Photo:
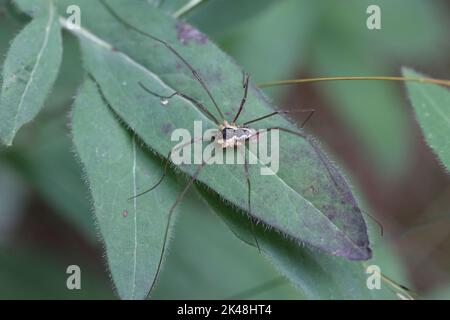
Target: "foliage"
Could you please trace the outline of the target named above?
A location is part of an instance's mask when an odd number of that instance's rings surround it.
[[[106,253],[109,269],[119,296],[125,299],[142,299],[147,297],[157,280],[161,259],[165,268],[172,269],[163,247],[169,209],[195,170],[195,166],[171,168],[167,179],[150,194],[131,200],[126,199],[152,185],[163,173],[163,160],[172,147],[170,132],[175,128],[192,128],[193,120],[202,120],[205,127],[211,128],[216,125],[188,100],[175,96],[165,108],[159,99],[147,94],[137,83],[141,82],[163,95],[178,91],[201,100],[212,113],[216,113],[206,94],[184,64],[163,45],[129,28],[99,1],[77,0],[44,1],[16,0],[16,5],[33,19],[14,39],[5,61],[0,109],[0,136],[6,145],[11,145],[18,129],[35,118],[49,95],[59,72],[62,54],[61,27],[67,29],[79,39],[83,67],[85,72],[71,115],[72,138],[89,188],[96,219]],[[371,255],[366,227],[358,204],[346,180],[315,140],[281,133],[281,166],[278,175],[261,176],[258,171],[266,166],[261,162],[250,167],[252,210],[248,212],[247,187],[242,166],[207,166],[199,178],[195,193],[189,193],[176,211],[188,215],[195,211],[215,211],[237,237],[243,242],[255,245],[252,223],[253,218],[260,222],[254,230],[263,254],[299,291],[279,290],[289,298],[352,299],[393,298],[393,294],[385,289],[379,292],[367,290],[365,269],[362,263],[348,260],[367,260]],[[235,114],[242,95],[242,70],[210,40],[182,20],[175,19],[171,14],[180,10],[181,1],[165,1],[161,8],[158,1],[125,3],[118,0],[109,0],[112,10],[128,23],[167,41],[193,65],[205,79],[228,120]],[[82,228],[90,238],[93,233],[90,220],[78,214],[88,203],[75,176],[65,177],[63,181],[72,181],[77,191],[72,200],[69,192],[62,200],[53,190],[49,165],[58,167],[45,159],[52,154],[69,153],[60,145],[56,145],[45,152],[21,150],[18,155],[31,169],[42,153],[42,167],[29,170],[29,179],[66,214],[68,219]],[[252,84],[242,122],[274,111],[263,93]],[[257,12],[247,9],[255,16],[259,14],[276,21],[300,4],[291,0],[277,6],[264,1]],[[68,29],[65,9],[72,4],[80,5],[83,14],[81,29]],[[298,40],[289,49],[290,53],[278,69],[277,77],[287,74],[304,43]],[[448,153],[439,144],[443,139],[431,140],[435,133],[425,120],[424,129],[427,140],[448,167]],[[384,150],[373,130],[359,129],[370,146],[374,146],[373,154],[383,159]],[[305,29],[293,27],[305,41],[322,7],[313,7],[306,21],[294,23],[310,25]],[[261,122],[261,128],[279,126],[297,131],[297,126],[284,117]],[[421,106],[425,87],[415,84],[408,87],[414,107]],[[340,64],[330,57],[319,55],[315,70],[332,70]],[[429,87],[435,105],[444,106],[448,93],[445,89]],[[349,93],[336,92],[343,103],[353,110],[354,101]],[[396,114],[393,121],[391,129],[403,121],[403,115]],[[264,54],[280,55],[278,44]],[[67,161],[77,174],[81,171],[72,159]],[[169,228],[169,240],[174,237],[174,218]],[[252,27],[259,32],[252,45],[260,41],[257,36],[265,35],[256,25]],[[200,268],[207,268],[208,261],[195,261]],[[224,264],[235,256],[222,253]],[[156,289],[155,297],[164,296],[164,288]],[[264,277],[275,272],[267,266]],[[320,44],[319,52],[332,52],[323,49],[325,42]],[[193,244],[207,246],[208,239],[201,239],[202,244]],[[208,24],[207,19],[199,19],[199,24]],[[381,92],[366,90],[377,97]],[[195,11],[191,20],[197,20]],[[242,53],[235,56],[241,61]],[[286,284],[282,277],[279,283]]]

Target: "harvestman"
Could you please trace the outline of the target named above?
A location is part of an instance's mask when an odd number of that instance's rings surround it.
[[[169,50],[191,71],[193,75],[203,88],[209,97],[220,117],[222,122],[208,110],[204,106],[201,102],[183,93],[176,91],[167,96],[161,95],[150,90],[143,83],[139,82],[140,87],[150,94],[159,98],[163,103],[176,96],[179,96],[191,102],[196,106],[211,120],[217,125],[218,131],[216,135],[212,138],[217,145],[223,149],[230,148],[238,148],[243,147],[248,140],[260,134],[257,130],[248,126],[250,124],[280,114],[284,114],[292,112],[308,112],[307,116],[300,127],[303,128],[308,121],[314,114],[314,110],[281,111],[275,111],[271,113],[246,122],[241,125],[236,124],[239,118],[247,100],[247,96],[250,76],[244,72],[243,81],[243,97],[240,103],[238,111],[233,119],[229,124],[205,82],[198,73],[187,60],[180,55],[169,43],[141,30],[130,24],[122,18],[103,0],[101,0],[102,3],[109,12],[113,16],[126,27],[135,31],[163,45]],[[192,176],[171,207],[168,214],[168,220],[165,231],[162,253],[160,259],[157,270],[157,275],[159,273],[165,248],[172,215],[175,209],[207,163],[210,158],[202,161]],[[167,173],[170,157],[173,152],[197,142],[199,138],[194,138],[189,142],[178,146],[170,151],[165,160],[165,164],[163,174],[156,184],[149,189],[130,198],[131,199],[141,196],[155,189],[163,180]],[[249,217],[253,219],[251,215],[251,184],[248,166],[248,161],[244,154],[244,171],[248,189],[247,200]],[[273,127],[269,128],[265,128],[264,131],[278,130],[294,134],[303,138],[312,143],[311,141],[304,133],[280,127]],[[260,252],[260,247],[253,231],[255,243]],[[254,227],[252,222],[252,232]]]
[[[175,96],[179,96],[191,102],[196,106],[211,120],[217,125],[217,134],[212,138],[217,145],[223,149],[232,148],[241,149],[250,138],[257,136],[260,132],[255,129],[248,126],[250,124],[280,114],[285,114],[291,112],[308,112],[307,117],[300,126],[301,130],[314,114],[314,110],[280,111],[275,111],[271,113],[246,122],[240,125],[237,122],[247,100],[247,95],[249,83],[249,75],[244,73],[243,82],[243,97],[240,103],[238,111],[230,124],[226,119],[223,114],[205,82],[191,64],[176,51],[169,43],[154,36],[130,24],[118,15],[104,0],[99,0],[113,17],[126,27],[163,45],[169,50],[191,71],[193,75],[206,92],[222,120],[221,122],[199,101],[183,93],[176,91],[167,96],[161,95],[150,90],[143,83],[139,82],[140,87],[148,93],[161,99],[161,102],[166,103]],[[319,78],[279,81],[264,84],[261,86],[268,86],[299,83],[338,80],[377,80],[400,81],[413,81],[425,83],[434,83],[448,86],[449,82],[445,80],[422,78],[392,77],[336,77],[332,78]],[[214,154],[208,159],[203,161],[192,175],[188,182],[173,204],[170,208],[163,242],[163,246],[157,269],[156,278],[159,274],[166,245],[171,218],[175,208],[179,204],[190,187],[197,178],[207,163],[214,155]],[[163,173],[160,179],[149,189],[134,196],[128,199],[133,199],[143,195],[155,189],[163,180],[167,173],[170,157],[173,152],[199,141],[199,138],[194,138],[189,142],[178,146],[170,151],[166,158]],[[306,140],[315,148],[315,146],[312,139],[301,131],[296,131],[280,127],[269,127],[261,130],[267,132],[274,130],[279,130],[296,135]],[[244,171],[248,189],[248,212],[251,219],[254,219],[251,214],[251,184],[248,166],[248,162],[244,153]],[[334,184],[341,193],[342,191],[339,186],[329,168],[325,165],[329,175]],[[382,235],[383,235],[383,229],[380,223],[376,219],[366,212],[359,210],[366,214],[378,224]],[[253,231],[254,226],[252,222],[252,231],[256,246],[260,249],[257,239]],[[155,283],[154,280],[150,290],[151,291]]]

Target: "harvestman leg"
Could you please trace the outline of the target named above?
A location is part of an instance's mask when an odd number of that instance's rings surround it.
[[[152,91],[145,86],[139,81],[139,84],[144,90],[150,94],[155,96],[161,99],[169,99],[177,95],[182,97],[190,101],[196,105],[208,116],[217,124],[219,123],[216,118],[199,102],[197,100],[179,92],[175,92],[168,96],[164,96],[156,93]],[[133,199],[145,194],[153,190],[162,182],[165,177],[167,173],[168,166],[170,157],[173,152],[198,141],[203,141],[203,137],[199,137],[193,138],[190,142],[183,144],[171,150],[166,158],[165,163],[163,174],[156,184],[153,187],[128,199]]]
[[[265,131],[270,131],[275,129],[296,135],[304,139],[316,150],[316,146],[314,144],[312,139],[305,134],[301,132],[279,127],[266,128]],[[339,185],[335,179],[333,175],[322,156],[318,153],[320,160],[326,169],[329,176],[338,190],[343,194],[344,192]],[[260,120],[265,119],[278,114],[288,113],[291,111],[276,111],[269,114],[247,122],[243,124],[246,125]],[[376,222],[380,229],[381,237],[385,233],[382,224],[374,217],[367,212],[360,209],[360,211],[364,213],[369,217],[375,222]],[[306,124],[311,118],[316,110],[310,109],[312,110],[300,110],[294,112],[310,112],[310,113],[301,125],[302,130]],[[259,135],[258,131],[255,135]]]
[[[153,292],[152,291],[160,272],[165,251],[166,247],[168,233],[170,226],[171,219],[174,211],[176,207],[182,200],[186,193],[202,171],[209,160],[214,157],[215,152],[214,149],[212,155],[205,161],[203,161],[201,165],[199,165],[197,169],[191,177],[188,182],[183,189],[170,209],[168,215],[163,242],[163,246],[161,252],[156,273],[149,292]]]
[[[305,134],[301,132],[288,129],[280,127],[270,127],[272,128],[267,128],[263,130],[265,131],[278,130],[293,134],[298,136],[304,139],[316,150],[316,147],[311,139]],[[337,188],[342,192],[343,192],[334,177],[330,170],[326,164],[323,158],[319,155],[320,160],[327,170],[330,177]]]
[[[254,220],[251,214],[251,183],[250,179],[247,159],[244,151],[239,147],[238,148],[239,152],[241,152],[244,159],[244,169],[245,177],[247,182],[248,190],[248,211],[250,219],[251,229],[254,240],[260,254],[261,250],[256,236],[254,225]],[[235,124],[239,117],[242,111],[247,100],[248,88],[249,81],[250,75],[244,72],[243,75],[243,84],[244,94],[239,107],[238,111],[233,120],[232,123]]]
[[[251,227],[252,234],[256,245],[258,249],[259,253],[261,253],[261,251],[257,237],[255,231],[254,224],[254,220],[251,214],[252,213],[251,208],[251,184],[248,165],[248,162],[243,148],[245,148],[246,147],[242,146],[242,150],[240,147],[237,148],[241,153],[244,158],[244,172],[247,183],[248,189],[248,210],[250,219]]]
[[[313,149],[317,150],[317,146],[314,143],[312,139],[305,134],[301,132],[288,129],[280,127],[272,127],[270,128],[264,129],[265,131],[278,130],[293,134],[298,136],[304,139],[311,145]],[[333,183],[342,195],[343,193],[344,195],[344,190],[342,190],[340,186],[335,179],[330,169],[324,159],[318,151],[319,158],[322,163],[326,169],[329,176],[333,182]],[[360,209],[360,211],[364,213],[379,225],[381,237],[382,235],[383,237],[384,231],[382,224],[374,217],[367,212],[364,211]]]
[[[232,122],[234,124],[235,124],[239,117],[242,111],[247,99],[248,87],[250,76],[249,74],[245,73],[243,73],[243,81],[244,95],[241,101],[240,106],[237,113]]]
[[[309,112],[309,113],[306,119],[302,122],[301,127],[302,129],[306,124],[310,119],[311,119],[315,112],[315,110],[313,109],[305,109],[301,110],[293,110],[295,111],[282,110],[276,111],[267,115],[260,117],[250,121],[245,122],[243,125],[247,125],[251,123],[265,119],[278,114],[286,114],[296,112]],[[234,124],[235,124],[242,112],[245,104],[247,100],[248,91],[250,75],[246,73],[243,73],[243,81],[244,95],[241,101],[240,106],[237,113],[232,122]]]
[[[254,239],[259,252],[262,253],[256,236],[253,219],[251,215],[251,184],[248,167],[248,163],[245,154],[242,149],[238,148],[243,154],[244,160],[244,170],[247,183],[248,187],[248,210],[251,221],[251,228]],[[237,113],[234,118],[232,123],[235,124],[242,112],[245,104],[247,100],[249,81],[250,77],[248,73],[243,73],[243,81],[244,95],[241,101],[240,106]],[[290,111],[277,111],[270,114],[245,123],[243,124],[245,125],[249,123],[261,120],[277,114],[283,113],[287,113]],[[315,110],[300,110],[300,112],[311,112],[306,119],[302,125],[302,128],[306,123],[312,116]]]
[[[212,114],[204,107],[202,103],[195,99],[187,95],[177,91],[167,96],[161,95],[152,91],[142,84],[142,82],[138,82],[139,85],[148,93],[161,99],[170,99],[174,97],[175,96],[180,96],[188,100],[194,104],[202,111],[214,122],[218,125],[219,125],[219,123],[216,117]]]
[[[185,143],[174,148],[170,151],[165,159],[165,163],[163,173],[161,177],[154,186],[134,196],[129,198],[128,200],[134,199],[143,195],[155,189],[163,180],[166,177],[169,164],[169,160],[173,152],[174,152],[192,144],[199,141],[203,141],[203,137],[195,137],[197,138],[192,138],[190,142]]]
[[[213,103],[221,118],[225,119],[223,114],[205,82],[198,73],[187,60],[176,51],[169,43],[150,34],[132,25],[126,21],[121,17],[107,4],[105,0],[100,0],[100,1],[109,13],[128,29],[131,29],[163,45],[182,61],[183,63],[191,72],[203,88]]]
[[[307,122],[311,119],[315,112],[315,110],[313,109],[303,109],[301,110],[291,110],[293,111],[286,110],[282,110],[276,111],[261,117],[245,122],[244,125],[248,125],[248,124],[256,122],[279,114],[287,114],[297,112],[309,112],[308,116],[306,118],[302,123],[300,127],[303,129]]]

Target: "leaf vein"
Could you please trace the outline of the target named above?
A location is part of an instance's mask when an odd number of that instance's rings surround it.
[[[29,78],[19,101],[17,112],[14,121],[13,129],[12,134],[12,138],[17,130],[17,123],[19,115],[23,107],[24,100],[34,79],[34,76],[38,67],[43,56],[44,51],[47,46],[49,38],[51,26],[54,18],[55,10],[51,2],[49,2],[50,6],[49,19],[45,29],[45,35],[42,47],[39,51],[34,65]]]
[[[133,266],[133,283],[132,294],[131,298],[134,299],[136,286],[136,280],[137,258],[137,247],[138,243],[137,238],[137,198],[133,198],[134,216],[134,243]],[[137,194],[136,177],[136,144],[135,137],[133,134],[132,142],[133,164],[132,170],[133,180],[133,188],[134,194]]]

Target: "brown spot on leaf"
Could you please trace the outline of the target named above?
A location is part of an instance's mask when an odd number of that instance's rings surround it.
[[[326,212],[327,217],[331,220],[334,220],[336,217],[336,212],[332,210],[330,210]]]
[[[127,210],[124,210],[122,213],[123,218],[124,217],[127,217],[128,215],[129,214]]]
[[[177,36],[178,40],[184,44],[187,44],[192,41],[196,41],[199,44],[205,44],[208,40],[207,36],[202,33],[197,29],[191,25],[186,23],[181,23],[181,22],[176,25],[177,32]]]
[[[178,71],[184,68],[184,65],[178,62],[177,62],[175,66]]]
[[[166,123],[162,126],[162,130],[167,136],[170,132],[171,134],[172,128],[172,127],[171,123]]]

